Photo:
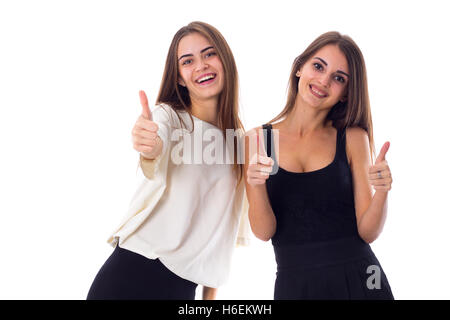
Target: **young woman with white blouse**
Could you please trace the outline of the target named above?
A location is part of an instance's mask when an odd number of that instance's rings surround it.
[[[143,174],[142,182],[134,195],[126,216],[107,241],[116,248],[98,273],[90,289],[87,299],[195,299],[195,291],[198,284],[204,286],[203,299],[213,299],[216,295],[216,288],[223,284],[228,276],[233,250],[236,244],[245,240],[238,237],[238,232],[242,209],[244,197],[243,169],[237,160],[237,136],[229,144],[224,143],[227,129],[241,131],[243,127],[238,115],[238,80],[236,66],[231,50],[222,35],[213,27],[203,22],[193,22],[177,31],[170,46],[156,106],[150,110],[145,92],[139,92],[143,110],[132,131],[134,147],[140,154],[140,168]],[[210,154],[212,141],[216,156],[223,146],[225,154],[233,154],[233,161],[225,163],[206,159]],[[246,229],[243,222],[241,231]]]

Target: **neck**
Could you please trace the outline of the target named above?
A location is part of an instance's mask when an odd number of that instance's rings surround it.
[[[217,112],[218,108],[218,98],[216,97],[210,99],[204,100],[197,100],[191,97],[191,111],[192,115],[202,120],[217,126],[218,116]]]
[[[330,125],[326,119],[328,113],[331,109],[318,109],[307,104],[303,101],[297,96],[293,109],[284,121],[286,129],[291,133],[301,137],[307,136],[312,133],[319,131],[326,127]]]

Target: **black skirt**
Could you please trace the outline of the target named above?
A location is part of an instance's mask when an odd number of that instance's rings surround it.
[[[391,289],[385,274],[378,260],[368,244],[359,237],[353,237],[324,242],[319,242],[310,244],[274,247],[277,264],[277,273],[274,296],[275,300],[305,299],[320,300],[330,300],[334,299],[343,300],[366,300],[371,299],[390,300],[394,299]]]
[[[165,267],[159,259],[152,260],[131,251],[116,246],[114,251],[101,268],[95,278],[88,293],[87,300],[158,300],[162,299],[167,300],[171,299],[182,300],[194,300],[197,284],[182,278],[178,276]]]

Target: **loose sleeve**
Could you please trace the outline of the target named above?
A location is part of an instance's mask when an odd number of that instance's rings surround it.
[[[176,113],[169,106],[161,105],[157,105],[152,112],[154,122],[158,123],[158,134],[163,142],[163,149],[160,155],[154,160],[148,160],[140,157],[140,163],[141,173],[137,189],[132,198],[127,213],[119,225],[109,237],[107,242],[114,246],[121,243],[139,227],[149,216],[161,198],[165,190],[168,172],[168,168],[170,148],[170,137],[172,125],[172,117],[171,112]]]
[[[242,203],[242,207],[240,213],[240,215],[238,231],[236,242],[236,247],[249,246],[250,244],[250,239],[251,233],[249,220],[248,215],[249,204],[244,190],[244,193]]]

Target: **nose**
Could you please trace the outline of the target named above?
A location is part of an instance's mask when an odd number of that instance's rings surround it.
[[[329,88],[331,80],[332,75],[330,74],[324,73],[319,79],[320,84],[327,88]]]
[[[201,71],[206,69],[210,66],[203,60],[205,59],[199,59],[197,64],[196,65],[196,71]]]

